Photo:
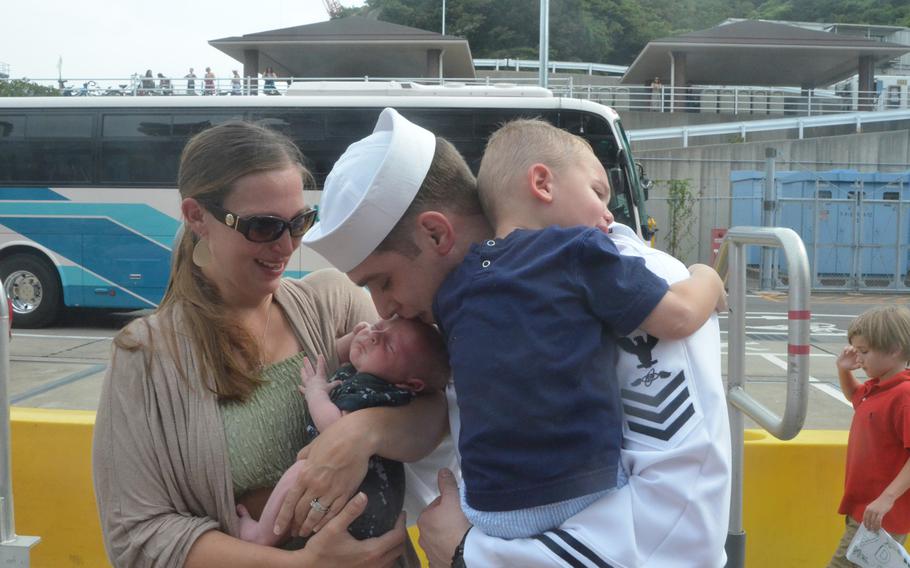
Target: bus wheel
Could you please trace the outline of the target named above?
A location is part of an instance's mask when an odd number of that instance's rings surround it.
[[[15,254],[0,261],[0,277],[3,283],[3,287],[12,305],[14,326],[18,328],[39,328],[49,325],[56,318],[58,309],[61,303],[60,284],[55,269],[46,261],[30,254]]]

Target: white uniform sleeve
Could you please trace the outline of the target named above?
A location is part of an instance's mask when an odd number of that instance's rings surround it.
[[[461,483],[460,467],[457,452],[457,435],[459,424],[459,416],[453,387],[449,385],[446,390],[450,428],[450,433],[430,455],[417,462],[405,464],[406,488],[404,507],[409,525],[416,524],[419,515],[439,494],[437,480],[438,471],[443,468],[448,468],[454,473],[457,481]]]

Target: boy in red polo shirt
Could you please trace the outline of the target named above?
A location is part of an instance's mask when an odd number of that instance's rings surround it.
[[[888,306],[871,309],[859,316],[850,326],[848,332],[848,344],[837,359],[838,374],[843,393],[853,404],[855,411],[848,439],[845,490],[839,512],[846,515],[846,530],[828,567],[852,567],[856,565],[846,559],[846,551],[861,521],[871,532],[883,528],[902,545],[910,529],[910,476],[910,373],[906,368],[910,357],[910,309],[898,306]],[[861,367],[870,379],[862,383],[854,377],[853,371]]]

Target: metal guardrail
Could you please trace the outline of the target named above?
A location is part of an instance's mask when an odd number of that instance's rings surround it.
[[[798,130],[799,139],[804,138],[804,129],[829,126],[855,125],[857,133],[862,132],[862,124],[904,120],[910,119],[910,109],[856,112],[806,117],[797,117],[739,122],[732,122],[687,126],[632,130],[627,132],[630,141],[682,139],[683,147],[688,147],[688,141],[690,137],[731,134],[740,136],[744,142],[748,133],[781,130]]]
[[[750,87],[728,87],[712,85],[699,85],[687,87],[616,85],[595,85],[576,80],[577,75],[549,76],[548,85],[554,96],[591,100],[614,108],[619,111],[680,112],[707,114],[788,115],[810,116],[869,110],[881,111],[910,107],[910,100],[902,99],[893,100],[876,93],[861,93],[858,99],[822,89],[804,91],[797,88],[756,86]],[[218,77],[214,78],[194,77],[191,89],[186,77],[148,77],[135,75],[128,78],[110,78],[26,79],[31,82],[55,89],[63,96],[230,95],[284,95],[292,84],[323,82],[339,83],[389,82],[431,85],[502,86],[507,85],[538,86],[538,77],[413,78],[370,76],[340,78],[336,77]],[[617,68],[621,66],[586,63],[562,64],[579,70]],[[519,61],[535,69],[540,63],[521,60],[482,60],[509,62]],[[651,129],[650,135],[666,137],[668,129]],[[668,136],[680,137],[678,132]]]
[[[730,523],[727,542],[728,568],[741,568],[745,562],[745,536],[742,521],[744,432],[744,414],[749,417],[777,438],[787,440],[797,436],[804,423],[808,406],[810,321],[810,285],[808,257],[802,241],[793,230],[785,228],[749,227],[734,227],[728,230],[715,265],[721,275],[727,274],[729,294],[728,347],[728,401],[731,408],[730,419],[732,451],[732,482]],[[745,374],[746,257],[744,250],[745,245],[756,245],[781,248],[787,261],[789,280],[788,303],[788,339],[787,392],[783,417],[778,417],[744,390]]]
[[[335,77],[284,77],[262,78],[242,77],[237,85],[233,77],[222,77],[210,78],[211,84],[207,87],[205,78],[196,76],[193,80],[193,87],[189,89],[187,77],[165,77],[165,86],[161,87],[161,79],[135,76],[128,78],[72,78],[63,80],[42,78],[25,80],[39,85],[56,89],[62,96],[154,96],[231,95],[252,96],[285,95],[291,86],[309,83],[411,83],[433,86],[442,85],[491,86],[538,86],[538,79],[534,77],[495,78],[491,77],[472,78],[447,78],[441,79],[368,76],[339,78]],[[574,90],[572,77],[560,77],[550,79],[550,88],[556,96],[569,96]],[[273,86],[267,86],[265,81],[271,81]]]
[[[40,537],[16,535],[15,531],[11,467],[11,443],[8,389],[9,367],[10,314],[5,292],[0,283],[0,566],[7,568],[28,568],[30,549],[40,541]]]

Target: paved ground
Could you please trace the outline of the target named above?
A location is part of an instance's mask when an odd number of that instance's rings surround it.
[[[15,330],[11,344],[9,397],[13,405],[26,407],[92,409],[96,407],[101,383],[108,360],[111,341],[118,329],[136,314],[106,314],[89,311],[77,311],[70,314],[54,327],[42,330]],[[835,357],[845,343],[846,328],[853,317],[872,306],[887,303],[910,303],[909,295],[835,294],[814,294],[812,300],[809,407],[805,427],[816,429],[848,429],[853,410],[840,393],[834,365]],[[786,325],[787,299],[785,295],[774,293],[749,294],[747,301],[746,338],[746,390],[773,411],[782,412],[786,391],[787,339]],[[726,370],[727,317],[721,317],[724,366]],[[747,419],[747,427],[755,426]]]

